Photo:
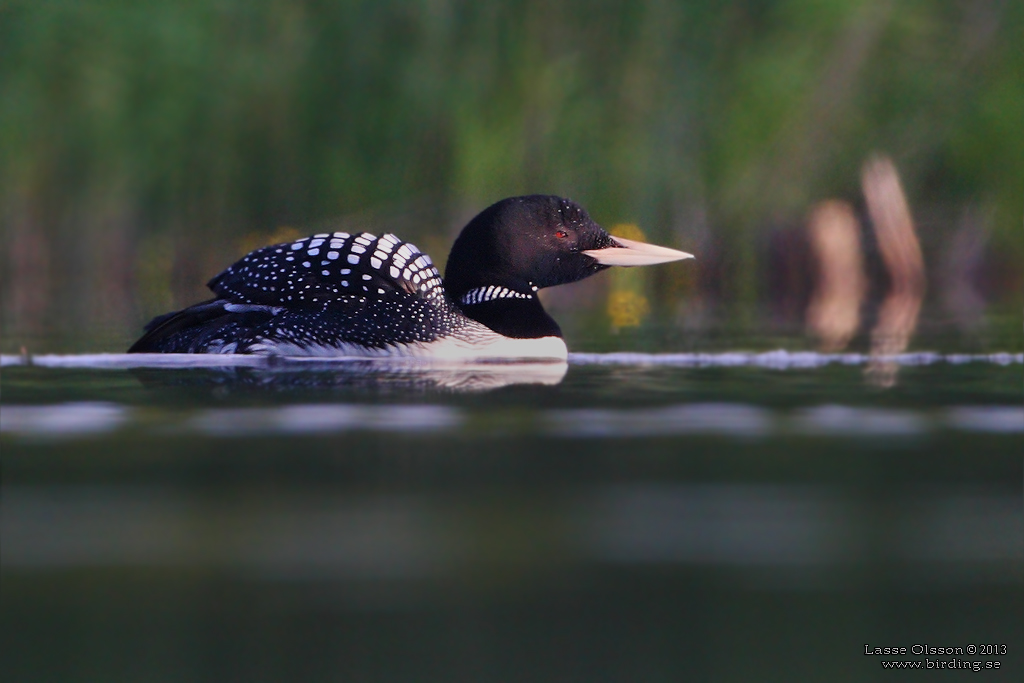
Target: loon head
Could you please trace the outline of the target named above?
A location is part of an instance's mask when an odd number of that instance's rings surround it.
[[[445,287],[451,297],[461,305],[467,292],[493,286],[514,298],[514,293],[529,295],[542,288],[578,281],[611,266],[640,266],[691,258],[692,254],[608,235],[578,203],[557,196],[532,195],[502,200],[485,209],[465,227],[453,245],[445,270]]]

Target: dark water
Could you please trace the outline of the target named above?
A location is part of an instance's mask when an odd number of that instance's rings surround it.
[[[566,366],[486,366],[464,369],[281,362],[228,368],[122,367],[124,358],[38,358],[32,367],[6,356],[2,379],[3,511],[2,680],[872,680],[887,676],[934,681],[936,670],[888,674],[864,646],[964,647],[965,655],[903,657],[915,661],[1000,662],[984,679],[1020,680],[1024,561],[1022,364],[1020,356],[903,355],[891,370],[892,387],[882,388],[863,357],[781,353],[656,356],[577,355]],[[967,655],[970,644],[1007,644],[1006,655]]]

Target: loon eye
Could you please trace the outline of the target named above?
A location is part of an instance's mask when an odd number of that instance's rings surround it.
[[[555,236],[560,239],[565,239],[568,235],[568,233],[564,231],[560,230],[559,230],[555,232]]]

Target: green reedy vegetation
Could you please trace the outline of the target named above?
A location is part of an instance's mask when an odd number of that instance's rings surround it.
[[[951,226],[967,208],[983,217],[993,249],[1019,265],[1024,254],[1020,233],[1024,176],[1024,3],[991,1],[856,0],[560,2],[201,0],[148,3],[120,0],[65,2],[39,0],[0,7],[0,196],[5,264],[15,258],[17,231],[39,234],[51,300],[128,290],[130,322],[196,296],[204,279],[234,258],[247,235],[353,215],[376,217],[397,210],[430,217],[402,229],[441,258],[462,218],[497,198],[527,192],[554,192],[580,200],[602,223],[635,222],[655,241],[690,247],[700,243],[720,254],[721,298],[742,309],[757,300],[761,237],[778,225],[800,224],[813,203],[833,197],[861,203],[859,168],[874,151],[894,158],[914,212],[943,215]],[[52,316],[73,307],[84,320],[100,305],[53,304]],[[20,325],[18,302],[4,301],[5,325]]]

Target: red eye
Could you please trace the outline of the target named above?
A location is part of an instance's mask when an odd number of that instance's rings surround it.
[[[555,232],[555,236],[560,239],[565,239],[568,235],[568,233],[564,231],[560,230]]]

